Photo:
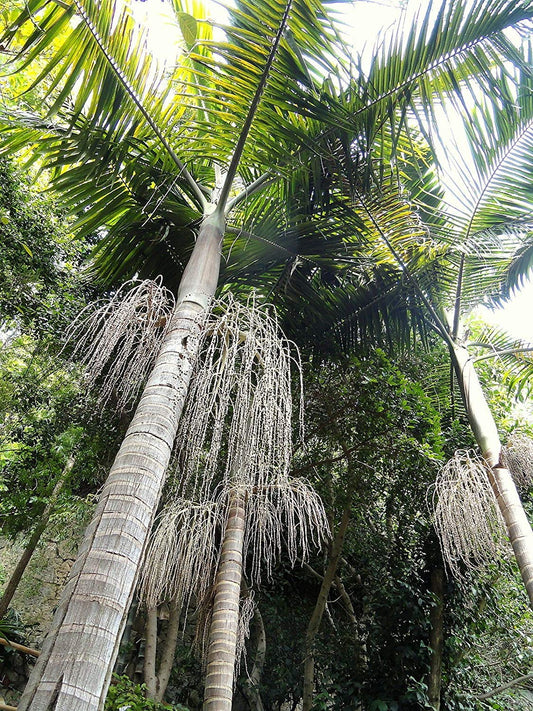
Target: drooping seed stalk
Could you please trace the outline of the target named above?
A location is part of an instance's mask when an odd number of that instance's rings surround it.
[[[258,305],[253,295],[245,306],[227,295],[213,306],[213,312],[206,325],[201,351],[177,438],[179,464],[174,478],[169,478],[168,501],[151,540],[142,580],[141,597],[148,606],[172,599],[186,610],[191,603],[205,607],[211,584],[215,580],[215,613],[211,618],[208,640],[206,703],[209,709],[230,709],[236,663],[244,630],[245,615],[239,609],[243,557],[249,556],[248,575],[251,583],[257,583],[265,570],[269,575],[274,561],[285,548],[293,565],[298,552],[305,558],[313,544],[319,546],[328,534],[327,522],[321,501],[304,480],[291,480],[289,474],[292,426],[291,363],[295,362],[290,345],[279,332],[275,315],[270,307]],[[222,618],[227,639],[222,641]],[[215,550],[216,540],[221,540],[221,549]],[[222,525],[227,518],[229,529]]]
[[[490,484],[486,462],[475,452],[458,450],[439,472],[433,488],[434,524],[439,540],[443,558],[447,568],[458,581],[462,581],[466,572],[482,567],[488,566],[500,558],[505,548],[505,525]]]

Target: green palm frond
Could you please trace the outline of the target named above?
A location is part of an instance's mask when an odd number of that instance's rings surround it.
[[[472,96],[479,93],[489,96],[495,104],[512,103],[514,96],[507,92],[494,69],[510,59],[513,65],[518,61],[515,47],[506,37],[505,28],[526,25],[533,19],[533,7],[529,1],[497,0],[465,4],[451,0],[444,0],[440,3],[425,3],[416,17],[408,16],[391,31],[379,40],[379,44],[372,50],[373,60],[368,71],[364,69],[365,63],[363,58],[355,68],[362,80],[349,90],[354,120],[363,114],[367,119],[361,127],[368,145],[372,145],[378,132],[388,122],[393,123],[397,136],[405,123],[408,112],[412,111],[419,117],[421,126],[434,143],[438,138],[443,106],[452,104],[459,107],[472,104]]]
[[[442,202],[441,213],[446,215],[450,262],[457,271],[457,284],[454,295],[450,294],[450,305],[454,305],[456,324],[460,314],[470,310],[483,299],[495,301],[505,298],[525,277],[530,264],[530,239],[533,222],[531,206],[533,202],[533,81],[530,73],[519,70],[514,77],[514,84],[500,73],[497,74],[502,85],[508,86],[507,93],[515,95],[513,103],[495,107],[493,102],[480,97],[464,123],[466,129],[464,139],[454,143],[450,136],[449,157],[455,153],[455,159],[451,161],[455,191]],[[434,237],[442,240],[442,227],[435,226]],[[423,205],[424,195],[416,197]],[[529,50],[522,56],[527,60]]]
[[[533,272],[533,233],[530,232],[525,235],[525,243],[519,247],[512,256],[506,269],[506,281],[502,283],[499,292],[504,299],[508,298],[514,291],[524,286]]]
[[[299,327],[306,331],[310,340],[325,342],[339,340],[349,347],[356,341],[369,343],[375,341],[390,348],[395,340],[404,346],[410,343],[415,331],[425,339],[429,324],[442,330],[443,326],[437,313],[440,293],[436,287],[449,278],[453,287],[453,276],[447,273],[446,251],[433,241],[414,207],[405,196],[394,174],[390,173],[368,194],[355,191],[350,198],[333,192],[328,210],[315,217],[317,254],[287,258],[284,270],[277,266],[278,281],[270,285],[282,310],[300,314]],[[436,303],[432,313],[428,314],[427,303]]]
[[[526,397],[530,394],[533,386],[533,344],[512,337],[502,329],[494,327],[486,327],[477,338],[476,343],[471,345],[477,349],[479,354],[475,360],[497,359],[504,368],[503,380],[516,395]]]

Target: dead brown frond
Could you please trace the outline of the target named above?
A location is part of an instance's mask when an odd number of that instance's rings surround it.
[[[529,438],[523,435],[517,435],[509,440],[506,446],[502,448],[502,462],[509,470],[518,489],[522,491],[529,489],[533,483],[533,441]]]
[[[125,409],[138,393],[150,371],[161,345],[174,305],[174,297],[162,284],[162,280],[128,281],[108,300],[90,305],[79,314],[66,332],[66,342],[73,347],[71,359],[80,361],[85,369],[85,379],[88,387],[93,389],[98,382],[98,402],[105,405],[113,396],[119,409]]]
[[[489,482],[487,469],[483,460],[471,452],[459,450],[442,468],[435,483],[432,498],[435,528],[439,538],[444,561],[451,574],[460,581],[466,571],[485,566],[500,558],[505,548],[505,527],[493,492]]]

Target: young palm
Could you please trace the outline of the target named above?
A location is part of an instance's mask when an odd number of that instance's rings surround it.
[[[3,118],[2,150],[26,149],[55,171],[55,184],[67,206],[79,215],[78,228],[88,233],[99,230],[102,237],[96,248],[95,266],[108,281],[159,271],[178,295],[170,326],[108,480],[58,608],[54,623],[19,708],[79,711],[101,707],[118,647],[124,616],[132,596],[141,559],[158,502],[193,364],[204,312],[217,286],[224,234],[230,247],[242,208],[260,194],[262,215],[269,211],[281,185],[290,180],[292,170],[306,164],[320,149],[333,127],[342,128],[350,145],[364,136],[366,127],[385,135],[393,153],[409,106],[433,114],[433,106],[445,95],[467,92],[466,80],[494,89],[495,101],[505,101],[491,72],[493,61],[514,52],[503,30],[533,16],[530,1],[494,0],[478,3],[444,2],[439,11],[432,8],[400,39],[383,49],[367,76],[349,63],[333,66],[332,55],[343,51],[317,0],[240,1],[230,10],[223,41],[212,40],[210,23],[197,5],[173,0],[182,49],[175,68],[168,75],[146,51],[145,39],[126,7],[109,0],[73,0],[69,2],[28,1],[1,38],[16,43],[21,28],[20,66],[45,61],[34,84],[44,86],[44,112],[38,115],[12,114]],[[330,89],[334,79],[342,87],[341,100]]]

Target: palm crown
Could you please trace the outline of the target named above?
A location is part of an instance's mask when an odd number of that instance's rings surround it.
[[[109,282],[139,273],[163,272],[170,283],[176,280],[192,248],[196,227],[214,200],[230,210],[229,232],[244,228],[249,238],[260,223],[259,238],[277,242],[281,227],[271,213],[280,209],[305,235],[298,247],[312,240],[302,218],[286,200],[296,180],[320,200],[330,188],[322,185],[331,158],[353,164],[351,176],[367,188],[377,167],[414,150],[407,128],[407,116],[414,112],[432,119],[443,98],[463,101],[474,83],[491,92],[492,101],[510,103],[509,87],[491,70],[495,62],[517,54],[504,32],[505,28],[529,20],[532,14],[530,2],[488,2],[466,9],[458,2],[444,2],[440,8],[429,7],[409,29],[399,27],[381,46],[367,72],[349,54],[319,2],[238,3],[228,10],[229,23],[222,26],[223,40],[215,39],[207,10],[197,3],[173,2],[178,53],[176,65],[167,71],[146,50],[145,30],[135,23],[129,7],[108,0],[59,3],[31,0],[3,36],[15,41],[21,28],[32,27],[19,48],[21,67],[47,56],[34,84],[43,86],[45,112],[4,116],[3,150],[33,146],[32,159],[40,158],[55,169],[55,185],[70,208],[78,214],[78,227],[86,233],[105,229],[96,251],[96,265]],[[280,40],[275,56],[270,56],[275,39]],[[278,265],[287,255],[279,253]]]

